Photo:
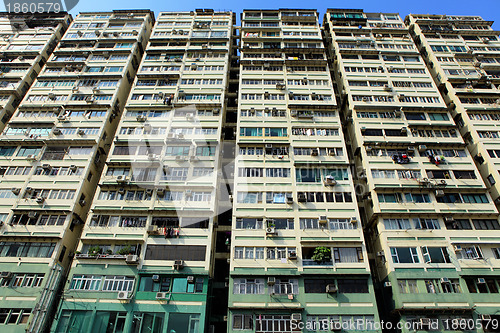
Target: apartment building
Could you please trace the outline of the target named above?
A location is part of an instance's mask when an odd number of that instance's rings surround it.
[[[497,296],[486,294],[498,292],[497,270],[500,264],[498,253],[498,214],[494,203],[474,163],[477,158],[470,153],[453,119],[456,113],[447,108],[448,97],[442,97],[432,75],[446,77],[440,66],[447,68],[448,64],[438,62],[433,58],[434,68],[428,69],[409,33],[409,30],[397,13],[366,13],[361,10],[330,9],[325,16],[324,26],[334,67],[335,76],[342,98],[341,116],[346,127],[355,165],[361,213],[366,216],[366,234],[372,255],[372,268],[377,285],[377,297],[384,319],[405,324],[401,332],[427,331],[431,330],[452,331],[452,319],[487,319],[489,315],[495,315],[499,305]],[[465,42],[458,34],[445,32],[443,28],[441,37],[432,31],[434,43],[454,45],[459,40],[461,44],[453,47],[463,49],[467,57],[472,58],[465,48]],[[414,32],[421,45],[425,39],[416,24],[430,26],[425,16],[418,15],[409,17],[410,31]],[[451,83],[447,83],[448,91],[454,91]],[[463,116],[464,122],[476,121]],[[456,111],[461,103],[456,100]],[[458,68],[461,64],[451,63]],[[454,62],[459,60],[449,57]]]
[[[81,13],[71,25],[0,136],[3,160],[1,165],[3,202],[0,211],[5,222],[1,229],[2,269],[1,292],[5,295],[2,299],[2,332],[41,332],[50,324],[60,288],[65,279],[84,222],[117,125],[141,56],[141,44],[148,39],[153,18],[149,11],[124,12],[116,11],[107,13]],[[52,38],[44,38],[50,45],[70,19],[67,15],[40,17],[42,27],[55,26]],[[35,15],[30,24],[34,29],[25,36],[44,53],[51,48],[37,41],[37,20]],[[30,70],[34,72],[40,65],[33,64]],[[42,58],[33,54],[31,61]]]
[[[73,326],[84,327],[84,332],[204,332],[208,321],[207,308],[210,280],[213,274],[215,232],[219,213],[219,175],[221,159],[221,137],[225,102],[234,14],[205,9],[191,12],[162,12],[158,15],[122,116],[86,222],[65,290],[58,322],[54,326],[55,332],[70,332]]]
[[[313,332],[322,330],[324,321],[336,325],[361,319],[370,322],[378,319],[368,260],[356,198],[334,90],[318,21],[318,13],[314,10],[281,9],[277,10],[245,10],[241,17],[240,66],[237,131],[237,147],[234,172],[233,213],[229,291],[228,332],[247,330],[253,332],[292,332],[306,327]]]
[[[21,332],[30,331],[32,327],[42,327],[46,323],[50,302],[55,297],[53,288],[60,277],[60,272],[66,262],[59,261],[57,255],[62,251],[63,227],[40,227],[33,223],[27,223],[27,214],[45,219],[51,218],[57,222],[50,225],[61,225],[65,221],[62,215],[50,215],[45,207],[34,200],[26,200],[21,196],[34,176],[35,170],[40,167],[39,163],[27,158],[26,150],[40,150],[43,142],[23,134],[13,135],[5,131],[0,136],[1,157],[0,172],[2,178],[1,195],[3,201],[0,210],[0,234],[1,254],[0,263],[2,267],[0,275],[0,327],[3,332]],[[0,56],[0,77],[1,121],[0,126],[2,130],[16,109],[71,22],[71,16],[65,13],[40,15],[12,15],[2,12],[0,26],[2,38]],[[16,113],[11,121],[21,123]],[[25,101],[22,105],[27,107],[29,103]],[[32,123],[34,119],[29,119],[27,123]],[[20,222],[22,215],[24,223]]]
[[[21,101],[62,36],[72,18],[66,14],[29,15],[2,13],[0,17],[0,101],[1,110],[0,115],[0,130],[4,129],[6,123],[10,118]]]

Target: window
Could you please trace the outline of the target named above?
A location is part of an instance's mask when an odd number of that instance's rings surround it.
[[[462,250],[456,252],[457,258],[462,259],[471,259],[475,260],[484,258],[483,255],[481,248],[477,245],[462,245]]]
[[[333,248],[333,253],[334,261],[337,263],[351,263],[362,262],[364,261],[362,249],[359,247],[354,248],[344,247],[341,247],[337,248]]]
[[[383,220],[385,229],[388,230],[398,230],[396,229],[405,230],[410,229],[412,228],[409,219],[399,219],[393,218],[395,219],[385,219]]]
[[[234,279],[233,288],[233,294],[264,294],[265,290],[265,286],[264,279],[239,278],[240,279]]]
[[[190,245],[148,245],[146,249],[145,260],[175,260],[198,261],[205,261],[206,253],[206,246]]]
[[[398,286],[400,293],[407,294],[414,294],[418,293],[417,280],[398,280]]]
[[[424,261],[426,263],[451,263],[450,258],[447,249],[444,247],[431,247],[423,246],[425,247],[421,247],[422,252]]]
[[[114,291],[112,292],[121,291],[127,291],[131,292],[133,289],[134,281],[134,277],[120,276],[105,276],[104,279],[102,287],[102,291]]]
[[[234,314],[233,317],[233,326],[232,324],[233,329],[238,330],[252,330],[253,328],[253,315],[249,314]]]
[[[278,280],[277,278],[274,286],[270,286],[269,290],[271,294],[282,294],[280,295],[289,294],[298,294],[298,279],[289,279],[279,278]]]
[[[476,230],[500,230],[500,226],[497,220],[493,219],[489,220],[490,219],[473,219],[472,221],[474,226]]]
[[[438,220],[436,219],[429,219],[419,218],[418,218],[413,219],[413,221],[416,229],[440,229],[440,225]]]
[[[409,248],[398,247],[396,248],[390,248],[392,260],[393,260],[393,263],[419,263],[419,260],[416,248],[413,247]]]
[[[55,243],[39,242],[24,243],[20,242],[0,242],[0,257],[31,257],[46,258],[50,258],[55,248]]]
[[[96,275],[98,276],[90,275],[74,275],[70,285],[70,290],[74,290],[97,291],[100,290],[101,280],[102,282],[102,276]]]
[[[339,181],[344,180],[348,180],[348,173],[347,169],[340,168],[336,169],[332,169],[302,168],[296,168],[296,181],[300,183],[321,182],[328,177],[334,180]]]
[[[237,195],[237,203],[246,203],[244,204],[251,203],[262,203],[262,192],[238,192]]]
[[[477,178],[475,172],[472,170],[464,170],[466,171],[460,170],[462,171],[453,171],[454,175],[456,179],[475,179]]]

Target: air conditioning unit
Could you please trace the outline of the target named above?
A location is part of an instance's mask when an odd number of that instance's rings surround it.
[[[85,135],[85,131],[81,129],[79,129],[77,133],[77,134],[81,136]]]
[[[266,227],[266,235],[275,235],[276,233],[276,228],[274,227]]]
[[[267,285],[270,286],[274,286],[276,282],[276,278],[274,277],[268,277],[267,281]]]
[[[441,284],[450,283],[450,282],[449,278],[445,277],[444,277],[440,279],[440,282]]]
[[[304,193],[299,193],[297,196],[298,203],[299,202],[305,202],[307,201],[306,196]]]
[[[63,122],[65,122],[69,120],[67,116],[63,115],[61,115],[57,117],[58,121]]]
[[[160,276],[155,274],[156,275],[152,275],[152,281],[157,282],[161,281],[160,280]]]
[[[18,195],[20,192],[21,191],[20,188],[12,188],[11,191],[16,195]]]
[[[75,171],[79,168],[75,165],[70,165],[69,169],[74,172]]]
[[[189,189],[185,191],[186,198],[187,197],[191,197],[192,195],[192,190]]]
[[[48,93],[48,98],[52,100],[55,100],[56,99],[56,95],[53,93]]]
[[[145,122],[147,120],[147,116],[143,115],[138,115],[136,119],[138,120],[136,121]]]
[[[379,257],[384,257],[385,255],[384,251],[380,251],[375,254]]]
[[[477,281],[478,284],[485,284],[486,282],[487,281],[483,278],[478,278]]]
[[[366,146],[365,150],[367,151],[365,152],[370,152],[374,149],[373,148],[372,146]]]
[[[445,216],[444,219],[445,222],[453,222],[454,220],[453,216]]]
[[[435,195],[437,197],[444,197],[445,194],[443,190],[436,190]]]
[[[125,262],[128,264],[136,264],[138,261],[138,256],[136,255],[127,255],[125,259]]]
[[[418,151],[421,152],[425,152],[427,150],[427,146],[425,145],[419,145],[418,147]]]
[[[329,149],[328,151],[328,155],[331,156],[336,156],[336,150],[332,148],[333,149]]]
[[[165,195],[165,189],[159,189],[161,188],[157,189],[157,196],[162,197]]]
[[[293,202],[293,196],[291,195],[287,195],[286,197],[286,201],[288,204],[292,204]]]
[[[148,234],[153,235],[158,234],[158,226],[156,225],[150,225],[149,227],[148,225],[147,232]]]
[[[455,252],[459,252],[462,251],[462,246],[460,245],[454,245],[454,248]]]
[[[187,276],[187,281],[189,284],[193,284],[195,281],[195,280],[194,276]]]
[[[159,300],[170,300],[170,296],[172,295],[166,292],[157,292],[156,295],[156,299]]]
[[[216,108],[214,109],[213,110],[213,115],[218,115],[220,113],[220,109]]]
[[[325,177],[324,181],[323,181],[325,186],[334,186],[338,183],[337,182],[333,177],[327,177],[329,176]]]
[[[128,176],[123,175],[119,175],[118,177],[117,175],[116,182],[121,183],[127,183],[129,180]]]
[[[328,219],[326,215],[320,215],[319,218],[319,223],[322,224],[328,223]]]
[[[358,222],[356,217],[351,217],[350,222],[350,223],[354,224]]]
[[[385,282],[384,285],[384,287],[389,287],[387,288],[392,287],[392,283],[390,282]]]
[[[302,320],[302,316],[301,313],[292,313],[291,318],[292,321],[300,321]]]
[[[31,219],[35,219],[39,216],[38,215],[36,212],[32,211],[31,210],[28,214],[28,217]]]
[[[53,129],[52,133],[55,135],[61,135],[62,133],[62,131],[60,129],[56,128],[54,129]]]
[[[189,159],[191,162],[199,161],[199,157],[197,156],[190,156]]]
[[[150,153],[150,154],[147,155],[147,156],[149,160],[154,160],[152,161],[157,160],[159,159],[159,156],[155,154]]]
[[[338,289],[336,285],[334,284],[330,284],[326,285],[326,293],[337,293],[338,291]]]
[[[315,148],[311,150],[311,156],[318,156],[319,154],[319,153],[318,149]]]
[[[39,196],[36,198],[36,202],[39,203],[43,203],[45,200],[45,198],[41,196]]]
[[[402,127],[400,131],[402,132],[400,133],[407,133],[407,127]]]
[[[191,113],[187,113],[186,116],[186,120],[191,121],[189,120],[193,120],[194,116],[195,115]]]
[[[119,188],[118,191],[119,194],[125,194],[126,191],[125,188]]]
[[[297,253],[295,252],[289,252],[288,255],[288,259],[292,260],[296,260],[297,258]]]
[[[33,154],[30,154],[26,156],[27,160],[32,161],[36,160],[37,156]]]
[[[117,299],[120,300],[127,300],[129,299],[128,295],[129,296],[127,291],[120,291],[119,293],[118,291]]]
[[[175,260],[174,263],[173,268],[176,270],[182,270],[184,267],[184,261],[182,260]]]

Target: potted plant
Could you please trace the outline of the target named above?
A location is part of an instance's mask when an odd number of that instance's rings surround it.
[[[132,249],[130,245],[128,245],[120,249],[117,253],[117,254],[122,255],[127,255],[132,253]]]
[[[88,253],[91,256],[96,256],[102,253],[102,248],[101,250],[100,246],[96,245],[97,246],[93,246],[89,248]]]
[[[317,247],[316,247],[313,253],[312,260],[316,261],[314,262],[322,263],[327,262],[331,260],[331,249],[327,247],[321,246]]]

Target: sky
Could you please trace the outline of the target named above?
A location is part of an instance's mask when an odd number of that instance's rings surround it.
[[[262,9],[297,8],[318,9],[321,19],[327,8],[356,8],[362,9],[366,12],[382,12],[399,13],[403,18],[410,13],[417,14],[477,15],[481,15],[484,19],[496,21],[493,29],[500,30],[500,0],[352,0],[338,1],[310,0],[306,1],[290,0],[286,1],[276,0],[272,3],[267,0],[238,1],[230,0],[203,1],[198,0],[93,0],[80,0],[76,7],[69,12],[74,16],[80,12],[89,11],[103,11],[115,9],[150,9],[154,11],[156,16],[160,11],[189,11],[199,8],[211,8],[215,10],[231,10],[236,12],[239,20],[239,14],[244,9]]]
[[[411,13],[418,14],[476,15],[480,15],[487,20],[497,21],[492,28],[500,31],[500,0],[350,0],[338,1],[310,0],[306,1],[290,0],[286,1],[276,0],[272,3],[267,0],[242,0],[238,1],[232,0],[219,0],[213,1],[189,0],[79,0],[79,3],[69,12],[75,17],[79,12],[94,11],[107,11],[115,9],[151,9],[157,14],[162,11],[189,11],[199,8],[211,8],[215,10],[231,10],[237,13],[239,25],[239,14],[244,9],[262,9],[295,8],[318,9],[321,20],[327,8],[351,8],[362,9],[366,12],[376,12],[399,13],[402,18]]]

